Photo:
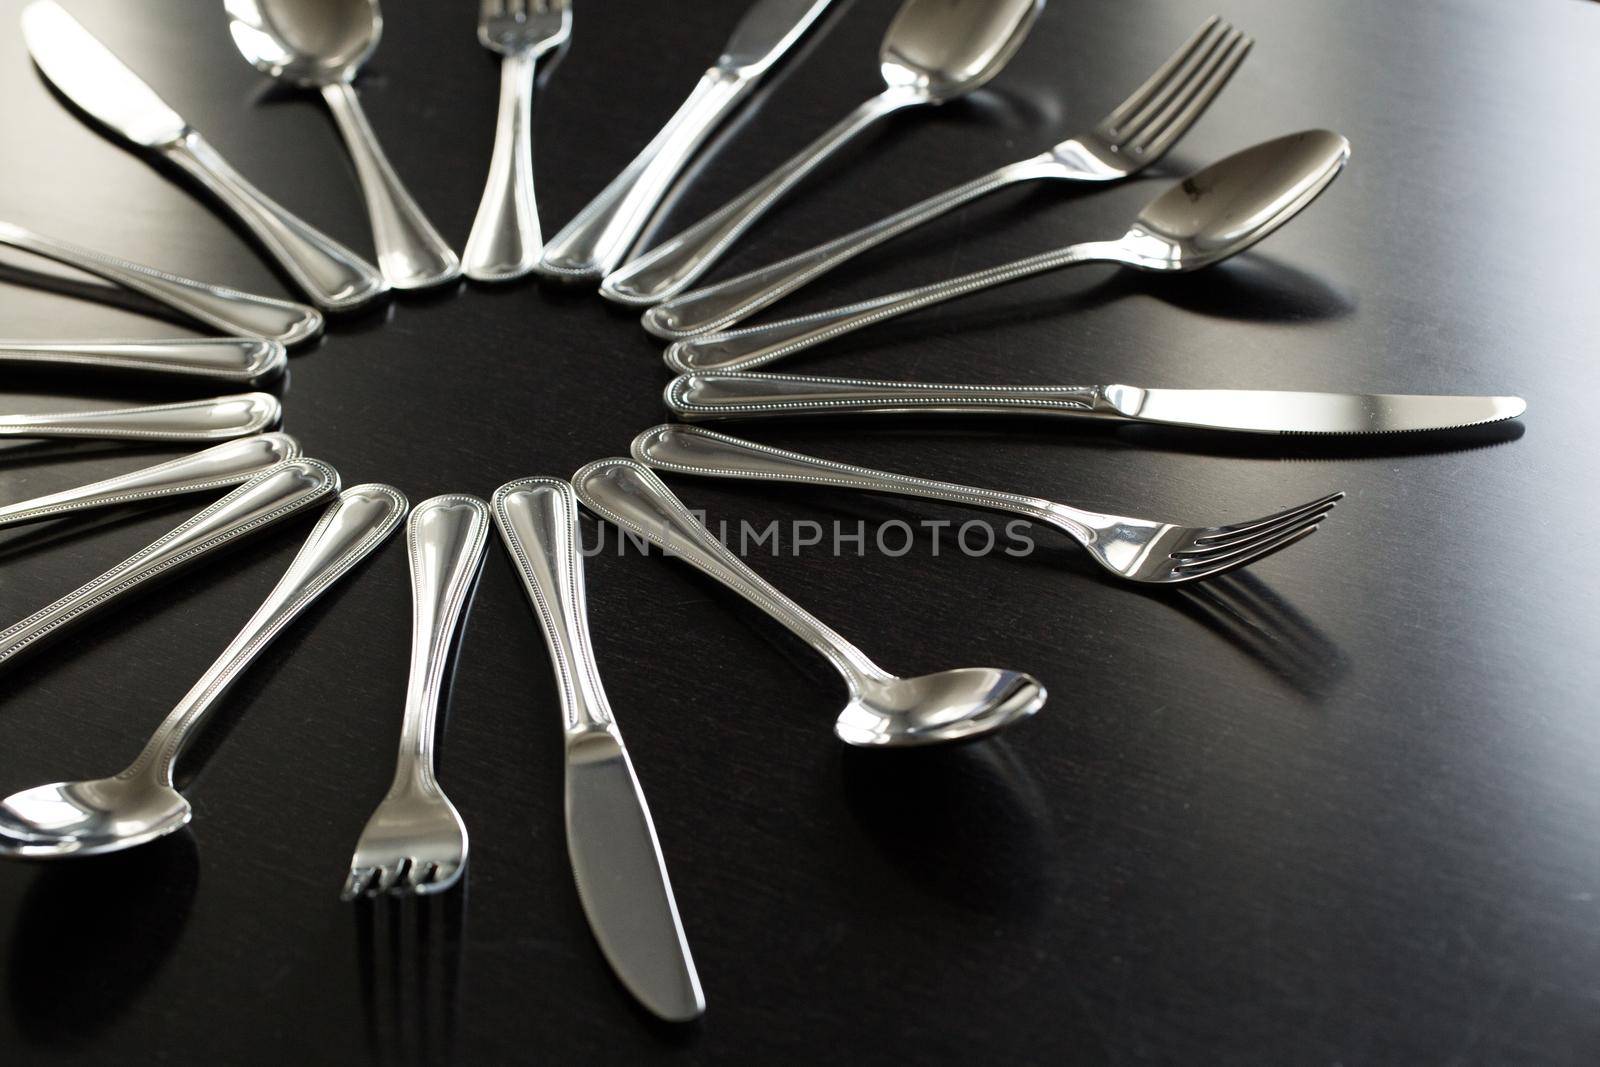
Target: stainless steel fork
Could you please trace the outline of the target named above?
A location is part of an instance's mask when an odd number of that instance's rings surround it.
[[[1214,15],[1140,87],[1087,132],[1070,137],[1037,156],[1017,161],[925,200],[870,225],[763,268],[677,296],[649,308],[641,318],[648,332],[670,340],[724,328],[783,298],[863,252],[969,202],[1016,183],[1039,180],[1105,182],[1127,178],[1160,159],[1201,116],[1249,52],[1254,40]]]
[[[417,506],[406,525],[413,600],[413,632],[411,662],[399,758],[392,786],[365,826],[356,848],[342,894],[344,900],[387,892],[428,894],[445,891],[460,879],[467,861],[468,839],[465,825],[438,783],[434,771],[435,736],[450,649],[484,558],[490,515],[486,502],[470,496],[449,495],[430,498]]]
[[[657,469],[694,475],[838,486],[946,501],[1013,513],[1050,524],[1077,540],[1099,564],[1119,577],[1140,583],[1181,583],[1215,576],[1261,559],[1310,535],[1344,495],[1340,491],[1254,521],[1221,526],[1187,526],[1133,517],[1097,513],[1039,498],[857,467],[766,446],[700,428],[665,424],[645,431],[634,439],[631,450],[635,460]]]
[[[569,39],[571,24],[570,0],[481,0],[478,38],[484,47],[503,56],[496,136],[486,187],[463,255],[465,275],[477,281],[505,280],[526,275],[535,267],[543,251],[534,189],[531,153],[531,107],[537,60]]]

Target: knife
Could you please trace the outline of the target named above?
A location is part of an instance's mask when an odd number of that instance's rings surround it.
[[[492,498],[496,524],[542,624],[565,715],[567,843],[580,901],[602,952],[625,987],[650,1011],[668,1021],[687,1021],[702,1015],[705,1005],[650,814],[598,674],[589,633],[582,559],[578,551],[578,505],[570,483],[556,478],[527,478],[503,485]]]
[[[1260,433],[1307,434],[1367,434],[1464,428],[1516,418],[1526,410],[1521,397],[1321,393],[1255,390],[1212,390],[1145,388],[1129,385],[1071,386],[967,385],[860,380],[777,374],[725,372],[680,375],[665,390],[666,406],[686,421],[795,415],[832,415],[862,412],[905,413],[1061,415],[1109,420]]]
[[[637,157],[546,246],[537,270],[546,277],[569,282],[598,281],[619,265],[673,180],[712,131],[819,17],[831,0],[757,0],[733,31],[715,65],[707,70],[682,106]]]
[[[366,303],[388,288],[378,269],[268,198],[237,173],[210,144],[100,42],[52,0],[35,0],[21,14],[23,36],[34,62],[49,81],[76,106],[135,146],[153,150],[194,177],[224,204],[250,229],[293,280],[326,310],[349,310]]]

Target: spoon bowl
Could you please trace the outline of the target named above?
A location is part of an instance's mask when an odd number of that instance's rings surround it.
[[[1043,686],[1028,674],[995,668],[960,668],[926,675],[867,682],[840,714],[834,727],[838,739],[857,747],[906,747],[971,740],[992,733],[1035,713],[1044,704],[1047,695]]]
[[[890,88],[907,87],[932,103],[941,103],[973,91],[992,79],[1016,53],[1043,7],[1043,0],[993,0],[987,3],[952,3],[948,0],[906,0],[886,30],[880,49],[880,72]]]
[[[0,801],[0,855],[25,859],[44,859],[101,854],[134,847],[177,830],[189,822],[192,807],[174,788],[156,783],[146,775],[55,783],[22,790]]]
[[[1127,265],[1143,270],[1188,271],[1203,268],[1243,251],[1276,230],[1316,198],[1333,181],[1351,156],[1348,139],[1329,130],[1310,130],[1273,139],[1237,152],[1175,183],[1145,207],[1121,242],[1128,252]]]
[[[310,88],[349,81],[378,45],[384,23],[376,0],[226,0],[225,8],[230,18],[230,31],[237,49],[249,62],[268,75]]]

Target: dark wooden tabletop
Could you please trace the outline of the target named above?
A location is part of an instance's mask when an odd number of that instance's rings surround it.
[[[470,827],[473,859],[463,890],[425,905],[353,907],[337,899],[354,841],[389,779],[398,731],[409,623],[405,555],[394,542],[294,625],[245,677],[185,763],[192,829],[117,858],[0,868],[0,1048],[7,1063],[833,1062],[1592,1062],[1600,1047],[1600,681],[1595,598],[1597,311],[1594,94],[1600,8],[1567,0],[1329,3],[1235,0],[1220,10],[1258,43],[1212,111],[1148,177],[1090,192],[1045,185],[999,195],[872,253],[786,307],[820,307],[1084,239],[1112,237],[1165,182],[1236,149],[1293,130],[1326,125],[1352,140],[1351,166],[1304,216],[1239,260],[1195,276],[1154,279],[1099,266],[1037,279],[862,332],[779,369],[926,380],[1523,394],[1527,418],[1484,431],[1351,442],[996,421],[748,424],[751,438],[834,458],[1129,513],[1205,523],[1245,519],[1340,488],[1350,495],[1316,537],[1233,578],[1169,594],[1110,581],[1069,541],[1041,529],[1028,556],[964,554],[955,534],[979,513],[924,501],[672,479],[712,519],[866,529],[868,542],[756,551],[752,565],[898,673],[986,663],[1032,671],[1051,689],[1044,712],[995,741],[902,755],[845,750],[829,732],[843,689],[824,660],[681,562],[606,551],[588,562],[598,660],[649,799],[710,1007],[698,1026],[665,1028],[634,1007],[600,957],[579,908],[563,843],[561,746],[555,690],[540,633],[502,552],[492,545],[455,674],[439,776]],[[660,346],[596,295],[528,283],[409,296],[333,326],[281,383],[288,430],[354,482],[392,481],[413,499],[572,471],[662,419]],[[1055,0],[1007,71],[967,102],[896,116],[845,153],[737,248],[724,273],[798,250],[1092,125],[1211,12],[1177,0]],[[201,565],[7,670],[0,696],[0,791],[115,772],[245,620],[299,546],[303,523]],[[41,81],[15,32],[0,33],[0,218],[191,276],[281,295],[284,281],[177,181],[83,125]],[[320,101],[271,86],[233,53],[220,4],[67,0],[66,5],[269,193],[358,250],[371,245],[352,170]],[[535,141],[541,214],[552,233],[615,174],[676,108],[746,3],[578,2],[572,44],[540,86]],[[395,3],[360,94],[397,168],[443,233],[464,242],[488,165],[498,75],[462,3]],[[875,48],[894,5],[858,0],[836,9],[703,156],[657,232],[670,233],[741,190],[878,87]],[[201,506],[182,501],[0,532],[0,623],[22,617],[121,559]],[[0,264],[0,333],[14,337],[173,336],[184,326],[84,299],[83,278],[10,253]],[[0,502],[21,499],[179,454],[20,442],[0,446]],[[202,396],[207,389],[5,371],[0,412]],[[918,533],[908,554],[879,553],[872,534],[897,520]]]

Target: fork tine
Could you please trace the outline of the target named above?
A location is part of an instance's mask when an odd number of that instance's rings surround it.
[[[352,868],[341,891],[341,900],[347,901],[352,900],[361,895],[365,884],[372,874],[372,868]]]
[[[367,889],[368,895],[376,895],[388,892],[394,888],[401,872],[402,863],[392,867],[384,866],[377,867],[375,876]]]
[[[425,886],[432,879],[438,868],[438,864],[434,862],[424,862],[413,859],[409,864],[404,882],[405,886],[417,892],[426,892]]]
[[[1253,38],[1241,35],[1206,73],[1202,82],[1196,86],[1180,109],[1164,116],[1161,124],[1154,123],[1140,134],[1143,144],[1134,146],[1134,152],[1152,160],[1161,156],[1197,121],[1220,91],[1224,88],[1253,46]]]
[[[1260,530],[1224,543],[1207,547],[1185,549],[1172,552],[1169,558],[1176,560],[1180,566],[1202,565],[1223,560],[1230,557],[1253,550],[1257,546],[1293,533],[1307,526],[1318,524],[1329,515],[1328,509],[1283,521],[1268,529]]]
[[[1171,116],[1182,104],[1197,85],[1202,85],[1209,74],[1244,34],[1229,25],[1222,34],[1209,41],[1204,49],[1186,62],[1176,76],[1136,114],[1126,119],[1119,128],[1120,140],[1124,146],[1130,145],[1151,129],[1163,129]]]
[[[1216,527],[1209,533],[1195,537],[1197,543],[1227,542],[1238,535],[1258,531],[1265,527],[1276,526],[1283,520],[1330,508],[1344,497],[1344,491],[1337,491],[1323,497],[1250,522]]]
[[[480,0],[480,20],[484,20],[497,17],[503,14],[503,4],[502,0]]]
[[[1197,580],[1215,576],[1238,568],[1280,551],[1310,536],[1320,527],[1312,524],[1289,536],[1272,541],[1251,552],[1228,558],[1209,567],[1183,568],[1174,568],[1174,581]]]
[[[1176,51],[1142,84],[1102,120],[1099,126],[1114,135],[1128,117],[1143,109],[1150,98],[1158,92],[1178,69],[1183,66],[1220,25],[1224,33],[1231,27],[1223,23],[1219,16],[1211,15],[1181,47]]]

